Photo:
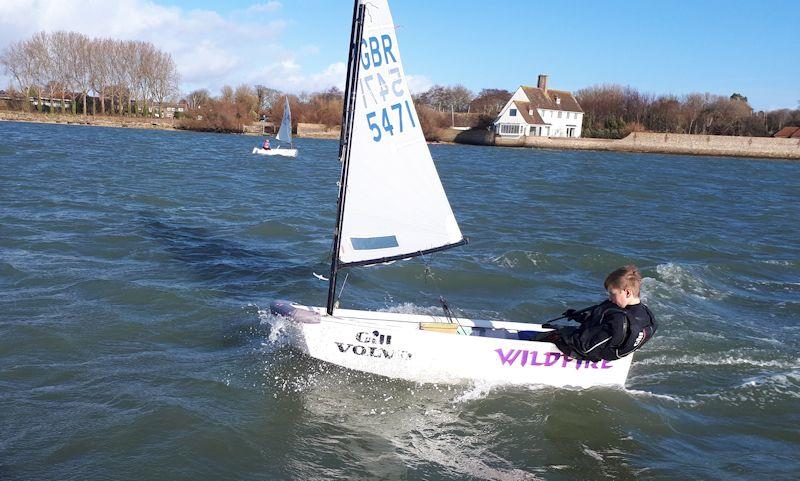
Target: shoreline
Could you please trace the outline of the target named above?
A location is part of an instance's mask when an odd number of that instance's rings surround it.
[[[100,115],[79,115],[55,113],[43,113],[0,110],[0,121],[51,124],[94,126],[117,128],[133,128],[151,130],[168,130],[186,132],[202,132],[193,130],[177,128],[177,119],[167,119],[132,117]],[[339,139],[339,131],[327,131],[316,129],[311,130],[294,135],[298,137],[305,138]],[[259,133],[242,132],[240,133],[223,133],[234,135],[263,136]],[[297,126],[313,125],[313,124],[301,124]]]
[[[738,157],[792,160],[800,160],[800,140],[768,137],[746,137],[686,134],[635,132],[622,139],[536,137],[502,138],[489,131],[481,130],[469,130],[443,129],[438,140],[429,143],[463,144],[496,147],[515,147],[560,150],[581,150],[688,155]],[[43,114],[31,112],[0,110],[0,121],[96,126],[118,128],[133,128],[155,130],[192,131],[176,128],[176,119],[143,118],[115,116],[62,114],[58,113]],[[314,124],[298,124],[297,138],[339,139],[339,131],[323,130]],[[261,134],[243,133],[238,135],[260,136]]]

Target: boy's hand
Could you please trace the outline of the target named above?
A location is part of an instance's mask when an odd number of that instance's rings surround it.
[[[574,319],[574,316],[577,311],[574,309],[568,309],[562,313],[563,316],[569,319]]]

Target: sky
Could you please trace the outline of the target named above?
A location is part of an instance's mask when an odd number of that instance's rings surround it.
[[[484,88],[516,89],[520,85],[535,85],[539,74],[548,74],[548,87],[572,91],[599,84],[625,84],[645,93],[682,95],[697,92],[730,96],[734,91],[746,96],[757,111],[800,107],[800,51],[798,47],[800,3],[792,1],[575,0],[571,2],[499,2],[464,0],[390,0],[400,49],[411,89],[419,93],[434,85],[463,85],[477,93]],[[349,0],[0,0],[0,50],[39,31],[75,30],[91,37],[149,41],[162,50],[171,53],[181,75],[181,92],[207,87],[215,95],[223,85],[261,84],[291,93],[319,91],[335,86],[343,89],[353,3]],[[10,85],[10,79],[0,71],[0,89]]]

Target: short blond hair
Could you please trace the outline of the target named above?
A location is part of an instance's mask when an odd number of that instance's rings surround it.
[[[635,265],[626,265],[615,270],[608,275],[604,282],[604,286],[607,290],[611,287],[623,290],[630,290],[634,296],[638,297],[640,294],[640,288],[642,280],[642,277],[638,269]]]

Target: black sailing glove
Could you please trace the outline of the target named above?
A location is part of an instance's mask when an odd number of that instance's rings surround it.
[[[568,309],[562,313],[562,316],[566,317],[566,318],[571,320],[575,320],[575,313],[578,312],[574,309]]]

